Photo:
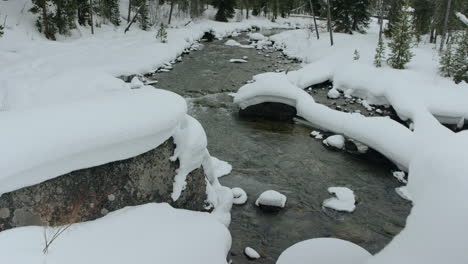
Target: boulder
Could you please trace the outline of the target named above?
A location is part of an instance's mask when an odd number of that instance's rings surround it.
[[[254,117],[261,118],[269,120],[282,121],[288,121],[293,119],[297,114],[296,108],[285,104],[273,102],[266,102],[255,105],[250,106],[244,109],[239,109],[239,115],[242,117]]]
[[[53,226],[93,220],[103,216],[110,212],[126,207],[153,202],[167,202],[175,207],[203,211],[206,198],[206,185],[204,171],[200,168],[191,172],[187,178],[187,187],[180,198],[175,202],[171,199],[174,179],[179,162],[170,162],[169,157],[173,155],[175,147],[172,137],[158,147],[135,157],[71,172],[38,184],[13,191],[0,196],[0,231],[16,227],[32,225],[46,226]]]

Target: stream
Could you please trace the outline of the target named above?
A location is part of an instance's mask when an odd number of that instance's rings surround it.
[[[262,257],[254,263],[275,263],[280,253],[293,244],[303,240],[319,237],[335,237],[351,241],[363,247],[373,254],[382,249],[403,228],[411,207],[411,203],[399,197],[394,190],[401,185],[392,175],[393,166],[384,162],[372,162],[360,156],[326,149],[322,143],[309,135],[313,129],[293,122],[278,122],[239,117],[237,106],[232,103],[231,92],[235,92],[256,74],[283,69],[296,69],[300,65],[284,57],[277,51],[268,52],[224,45],[228,39],[202,43],[203,47],[184,56],[182,62],[175,64],[172,71],[153,75],[158,82],[155,86],[175,92],[186,98],[189,106],[189,113],[202,124],[206,132],[211,155],[229,162],[233,167],[232,173],[220,179],[222,184],[229,187],[242,187],[250,197],[245,205],[234,205],[232,209],[232,220],[229,228],[233,239],[231,254],[227,257],[235,263],[252,263],[243,254],[243,249],[248,246],[258,251]],[[353,190],[357,198],[356,210],[352,213],[339,212],[322,207],[322,201],[330,197],[327,187],[344,186]],[[286,208],[276,213],[265,213],[254,205],[256,198],[270,188],[286,195],[288,199]],[[353,110],[367,111],[361,106],[356,104],[346,106],[344,100],[332,101],[326,98],[327,87],[319,86],[311,90],[316,101],[331,106],[341,104]],[[244,33],[233,39],[248,45],[248,39]],[[230,63],[228,59],[241,59],[248,56],[248,63]],[[277,31],[259,32],[269,36]]]

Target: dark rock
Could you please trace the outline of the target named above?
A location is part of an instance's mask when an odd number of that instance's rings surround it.
[[[254,117],[266,119],[270,120],[274,120],[283,121],[292,120],[297,114],[296,108],[285,104],[272,102],[263,103],[247,107],[247,108],[238,110],[241,117]]]
[[[167,202],[175,207],[196,210],[204,210],[204,202],[206,198],[206,187],[204,171],[200,168],[192,171],[187,178],[187,187],[177,202],[172,201],[171,196],[175,172],[179,166],[179,162],[170,162],[169,157],[173,155],[175,145],[171,138],[156,148],[140,155],[132,158],[72,172],[32,186],[27,187],[0,195],[0,231],[20,226],[37,225],[44,225],[53,226],[92,220],[124,207],[137,205],[152,202]]]

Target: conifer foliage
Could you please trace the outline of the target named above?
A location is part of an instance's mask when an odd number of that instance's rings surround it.
[[[213,4],[218,10],[214,18],[218,21],[227,22],[229,18],[233,18],[235,11],[234,9],[235,5],[235,0],[214,0]]]
[[[353,60],[357,61],[358,60],[360,59],[360,55],[357,49],[355,49],[354,52]]]
[[[380,40],[379,38],[378,44],[376,49],[376,53],[374,59],[374,66],[378,68],[383,66],[382,65],[382,64],[385,59],[385,47],[382,37]]]
[[[393,28],[391,34],[391,42],[389,43],[389,47],[392,53],[389,55],[388,62],[390,66],[396,69],[404,69],[406,64],[410,61],[414,54],[411,52],[412,38],[412,29],[410,19],[410,17],[405,6],[400,12],[400,18]]]
[[[452,38],[447,45],[445,49],[440,55],[440,65],[439,69],[442,76],[447,77],[452,77],[454,68],[453,65],[453,38]]]
[[[160,40],[162,43],[166,43],[167,41],[167,36],[166,25],[165,27],[164,23],[161,23],[159,28],[157,32],[156,38]]]
[[[0,37],[2,37],[4,33],[3,30],[4,30],[4,26],[2,25],[0,25]]]
[[[460,38],[458,38],[456,51],[455,52],[452,65],[453,69],[453,78],[456,83],[458,83],[464,81],[468,84],[468,33],[466,30]]]
[[[331,15],[333,19],[335,30],[339,32],[350,33],[354,30],[355,31],[363,31],[368,26],[370,17],[371,15],[369,10],[370,8],[370,0],[357,0],[353,1],[345,0],[332,0],[330,4],[331,4]]]

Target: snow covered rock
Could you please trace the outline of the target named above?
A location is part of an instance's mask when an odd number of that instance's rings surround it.
[[[234,204],[239,205],[245,204],[248,198],[247,194],[246,193],[243,189],[236,187],[234,188],[232,188],[232,192],[234,200],[233,199]]]
[[[329,208],[339,211],[353,212],[355,209],[355,197],[353,191],[348,188],[344,187],[330,187],[329,189],[328,187],[328,192],[335,195],[335,197],[330,198],[323,201],[323,206]]]
[[[342,150],[344,148],[345,144],[345,138],[341,135],[333,135],[323,140],[323,144],[327,146],[338,150]]]
[[[248,60],[240,59],[230,59],[229,61],[232,63],[246,63],[247,61]]]
[[[269,211],[271,210],[274,211],[284,208],[286,204],[287,198],[286,196],[276,191],[272,190],[268,190],[268,191],[263,192],[258,198],[254,204],[264,210]]]
[[[405,172],[401,171],[395,171],[394,173],[393,171],[393,176],[399,181],[402,183],[407,184],[407,180],[405,178]]]
[[[246,247],[244,250],[244,254],[250,259],[252,260],[259,259],[261,257],[259,253],[257,251],[250,247]]]
[[[364,249],[357,245],[347,241],[333,238],[318,238],[314,239],[306,240],[295,244],[282,252],[276,264],[302,264],[306,263],[327,264],[364,264],[372,255]]]
[[[134,76],[136,77],[133,77],[130,84],[130,88],[132,89],[136,89],[140,88],[144,86],[144,83],[140,80],[138,76]]]
[[[231,39],[227,41],[226,41],[224,45],[229,46],[238,46],[242,45],[238,42],[232,39]]]
[[[368,152],[369,151],[369,147],[365,145],[358,141],[350,139],[345,141],[345,147],[346,151],[355,154],[364,154]]]
[[[333,88],[332,90],[331,88],[327,94],[327,97],[332,99],[336,99],[340,97],[340,93],[337,89]]]
[[[248,34],[250,40],[254,41],[258,41],[267,39],[268,38],[263,35],[264,34],[258,33],[252,33]]]

